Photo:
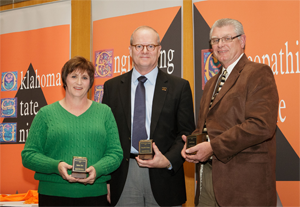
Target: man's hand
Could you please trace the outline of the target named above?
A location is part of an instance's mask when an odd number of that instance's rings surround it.
[[[89,173],[89,176],[86,178],[82,179],[78,179],[78,182],[82,183],[86,185],[87,184],[93,184],[95,180],[96,176],[96,171],[94,167],[92,166],[91,166],[85,170],[87,171],[85,172]]]
[[[183,150],[182,148],[181,154],[186,161],[195,163],[204,162],[208,160],[213,154],[213,151],[210,142],[204,142],[197,144],[197,145],[188,149],[186,149],[186,145],[185,143]],[[182,137],[183,141],[187,142],[186,141],[186,136],[183,135]],[[194,155],[190,154],[193,153],[196,152],[196,154]]]
[[[186,141],[187,137],[184,135],[182,135],[182,138],[185,143],[185,144],[181,152],[182,157],[185,159],[186,159],[186,151],[185,153],[186,149]]]
[[[110,204],[111,202],[110,189],[110,184],[107,184],[107,200]]]
[[[140,157],[136,157],[137,162],[140,167],[153,168],[166,168],[170,163],[168,159],[160,152],[158,148],[155,144],[154,141],[152,145],[155,154],[153,158],[154,159],[148,160],[142,160],[138,158]]]
[[[69,175],[67,171],[68,169],[72,169],[72,166],[64,162],[60,162],[58,165],[58,168],[59,172],[63,179],[67,180],[69,182],[77,182],[78,179],[75,178]]]

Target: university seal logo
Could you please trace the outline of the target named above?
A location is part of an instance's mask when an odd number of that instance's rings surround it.
[[[113,71],[113,50],[103,50],[99,51],[96,51],[95,54],[95,77],[97,78],[112,77]]]

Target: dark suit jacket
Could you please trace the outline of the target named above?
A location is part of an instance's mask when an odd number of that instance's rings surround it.
[[[199,116],[197,126],[195,133],[202,131],[205,120],[213,151],[212,177],[214,190],[217,202],[221,206],[276,206],[276,179],[275,175],[276,149],[275,134],[279,99],[273,74],[269,66],[249,61],[244,54],[232,71],[213,103],[209,111],[209,106],[214,88],[219,75],[215,76],[207,82],[201,99]],[[197,203],[197,197],[194,202]]]
[[[181,137],[183,134],[188,135],[195,129],[192,94],[188,81],[174,76],[169,75],[159,70],[157,77],[153,100],[151,124],[150,129],[150,137],[155,142],[159,149],[171,163],[173,168],[172,170],[165,169],[149,169],[149,173],[152,191],[155,199],[160,206],[172,206],[184,204],[186,200],[185,182],[184,177],[183,164],[184,160],[181,155],[181,151],[184,145]],[[123,149],[124,157],[120,166],[113,174],[110,182],[111,190],[111,199],[112,205],[116,205],[120,197],[124,187],[127,176],[130,157],[131,140],[131,82],[132,70],[120,76],[114,78],[105,82],[104,87],[104,94],[102,102],[110,106],[116,120],[118,126],[121,144]]]

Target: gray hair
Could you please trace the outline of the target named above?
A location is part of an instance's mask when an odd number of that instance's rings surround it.
[[[211,40],[213,30],[215,30],[213,29],[217,27],[219,28],[221,27],[230,25],[234,27],[235,31],[235,32],[237,35],[244,34],[244,32],[243,25],[238,20],[227,18],[222,18],[224,19],[220,19],[215,22],[211,28],[210,33],[210,38]],[[239,38],[240,40],[240,37]]]
[[[147,29],[151,30],[156,33],[157,37],[157,44],[160,45],[160,38],[158,32],[156,30],[149,26],[144,26],[146,25],[142,26],[141,26],[135,29],[130,38],[130,45],[134,44],[133,43],[133,36],[136,31],[142,29]]]

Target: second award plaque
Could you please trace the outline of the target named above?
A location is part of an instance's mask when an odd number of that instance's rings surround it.
[[[87,158],[85,157],[78,157],[74,156],[73,159],[72,173],[71,176],[75,178],[86,178],[87,174],[86,172],[87,164]]]
[[[194,134],[187,136],[186,143],[187,147],[186,145],[186,149],[187,149],[196,145],[206,140],[206,135],[208,134],[204,133],[200,133],[202,134]],[[194,154],[196,153],[191,153]]]
[[[153,159],[153,155],[152,140],[140,140],[139,143],[139,158],[143,160],[146,160]]]

